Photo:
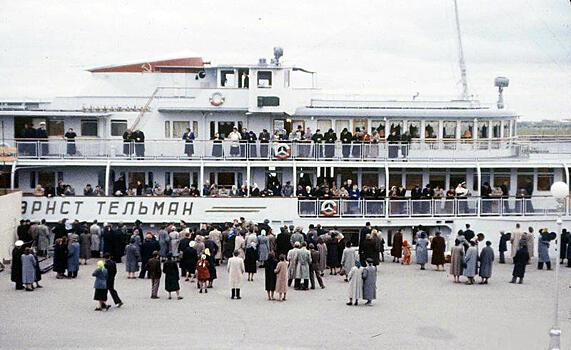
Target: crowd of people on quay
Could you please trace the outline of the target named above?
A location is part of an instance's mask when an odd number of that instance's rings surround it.
[[[157,233],[145,232],[140,220],[129,226],[122,224],[113,225],[75,221],[69,225],[64,218],[51,228],[44,221],[32,223],[23,220],[17,230],[18,239],[12,253],[12,280],[18,289],[30,291],[40,287],[41,273],[38,259],[45,256],[53,243],[53,268],[57,279],[77,278],[82,262],[86,264],[89,259],[103,257],[92,274],[95,278],[95,299],[98,303],[96,310],[108,310],[107,293],[111,295],[117,307],[124,305],[114,287],[118,263],[123,263],[128,279],[151,278],[151,299],[157,299],[161,278],[165,277],[164,285],[170,299],[173,292],[180,300],[181,279],[188,283],[195,283],[200,293],[207,294],[217,278],[217,270],[225,263],[231,290],[231,299],[242,299],[241,288],[246,274],[248,282],[253,281],[260,268],[264,270],[264,286],[269,300],[286,300],[288,289],[303,290],[325,288],[325,274],[328,269],[330,276],[340,275],[347,284],[349,305],[357,305],[360,298],[370,305],[376,298],[377,266],[385,261],[385,241],[378,228],[367,223],[358,234],[346,238],[338,228],[325,229],[320,225],[309,225],[307,232],[302,227],[284,226],[274,233],[267,220],[259,224],[241,218],[221,225],[207,224],[195,229],[183,222],[161,225]],[[474,284],[476,275],[481,278],[480,284],[488,284],[496,255],[490,241],[486,241],[483,232],[477,235],[468,223],[465,229],[458,232],[453,245],[448,251],[445,239],[439,231],[432,232],[422,226],[413,227],[411,243],[403,239],[403,233],[400,229],[394,233],[389,253],[394,263],[410,265],[413,246],[415,262],[423,271],[429,263],[429,251],[433,251],[430,261],[437,271],[445,271],[445,263],[450,263],[449,271],[457,284],[462,276],[467,278],[466,284]],[[524,233],[518,223],[512,233],[500,232],[499,263],[504,264],[508,243],[511,243],[511,255],[514,265],[512,283],[523,281],[527,264],[534,255],[534,240],[538,241],[538,270],[552,269],[548,249],[555,235],[546,229],[540,229],[537,239],[532,226]],[[560,242],[560,259],[571,268],[571,233],[564,229]]]

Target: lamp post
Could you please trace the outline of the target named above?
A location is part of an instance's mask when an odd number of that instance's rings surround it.
[[[552,195],[557,201],[557,221],[558,230],[555,242],[556,247],[555,248],[557,252],[558,239],[561,239],[562,227],[562,212],[563,214],[565,200],[569,194],[569,188],[567,184],[563,182],[555,182],[550,189]],[[555,287],[554,310],[554,320],[553,325],[550,331],[550,341],[549,350],[560,350],[560,340],[561,330],[558,325],[558,299],[559,271],[560,263],[559,256],[556,256],[555,277]]]

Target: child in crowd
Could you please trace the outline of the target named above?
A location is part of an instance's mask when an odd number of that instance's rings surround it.
[[[401,264],[404,264],[405,262],[409,265],[410,265],[411,257],[410,245],[407,244],[409,243],[405,240],[402,245],[403,258],[401,262]]]

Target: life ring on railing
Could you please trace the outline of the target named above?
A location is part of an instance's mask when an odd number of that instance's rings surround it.
[[[279,143],[274,146],[274,152],[276,157],[280,159],[284,159],[289,158],[291,153],[291,149],[289,145],[285,143]]]
[[[323,202],[322,203],[320,209],[321,209],[321,213],[326,216],[332,216],[336,214],[337,214],[337,203],[333,200],[327,200]]]
[[[225,97],[219,92],[216,92],[212,94],[212,95],[209,99],[210,103],[214,106],[218,106],[222,105],[225,101]]]

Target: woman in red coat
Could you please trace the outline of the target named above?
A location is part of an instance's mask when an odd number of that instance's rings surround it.
[[[203,254],[197,264],[196,269],[197,276],[200,292],[201,293],[202,293],[204,288],[204,293],[207,293],[207,290],[206,283],[210,277],[210,274],[208,269],[209,265],[205,254]]]

